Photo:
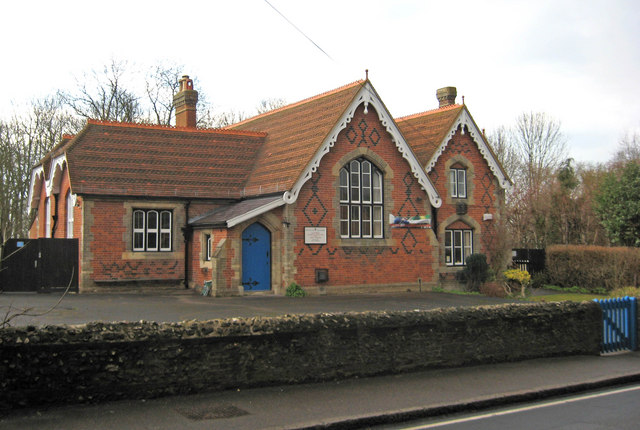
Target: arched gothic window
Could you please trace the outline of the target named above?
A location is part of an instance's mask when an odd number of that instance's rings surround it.
[[[351,161],[340,170],[339,194],[340,204],[340,235],[344,238],[383,238],[383,176],[381,171],[369,161],[363,158],[359,158]]]

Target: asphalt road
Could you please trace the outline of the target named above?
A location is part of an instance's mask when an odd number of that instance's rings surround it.
[[[421,423],[408,423],[404,425],[381,426],[375,428],[391,430],[424,430],[437,428],[444,430],[499,430],[503,429],[540,430],[581,429],[636,430],[640,419],[640,412],[637,406],[640,401],[640,386],[634,385],[626,387],[619,387],[602,391],[530,404],[520,404],[510,408],[491,411],[483,411],[477,414],[454,417],[436,421],[431,420]]]
[[[0,322],[8,315],[17,315],[26,310],[26,314],[18,316],[11,321],[11,326],[74,324],[81,324],[94,321],[139,321],[174,322],[190,320],[204,320],[235,317],[270,316],[306,313],[337,313],[341,312],[425,310],[446,307],[489,305],[515,302],[511,300],[479,296],[427,292],[413,293],[334,296],[315,296],[300,298],[293,298],[278,296],[253,296],[218,298],[187,294],[181,295],[101,294],[69,294],[59,302],[61,294],[9,293],[0,294]]]

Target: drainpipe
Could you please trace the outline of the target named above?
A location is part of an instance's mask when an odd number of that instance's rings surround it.
[[[58,202],[59,194],[53,194],[53,201],[54,213],[52,217],[53,221],[53,224],[51,230],[51,238],[55,238],[55,233],[58,222]]]
[[[192,233],[192,228],[189,224],[189,213],[190,201],[186,201],[184,205],[185,213],[185,224],[182,231],[184,238],[184,259],[185,257],[184,266],[184,285],[185,289],[189,289],[189,266],[190,268],[189,260],[189,250]]]
[[[438,212],[438,208],[436,208],[432,206],[432,212],[433,216],[432,225],[432,230],[433,230],[436,237],[437,239],[438,237],[438,218],[437,216]]]

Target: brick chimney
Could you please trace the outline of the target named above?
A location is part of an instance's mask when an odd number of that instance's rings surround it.
[[[457,95],[457,91],[456,87],[449,86],[451,87],[446,87],[438,89],[436,93],[440,108],[448,106],[455,104],[456,97]]]
[[[198,99],[198,92],[193,89],[193,82],[188,75],[183,75],[179,82],[179,92],[174,95],[174,100],[173,100],[176,112],[176,127],[196,128],[196,107]]]

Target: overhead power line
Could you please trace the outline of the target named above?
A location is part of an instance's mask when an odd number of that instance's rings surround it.
[[[333,61],[333,59],[322,48],[308,36],[291,21],[284,15],[274,6],[267,0],[263,0],[275,11],[293,27],[301,34],[307,39],[318,49],[331,60]]]

